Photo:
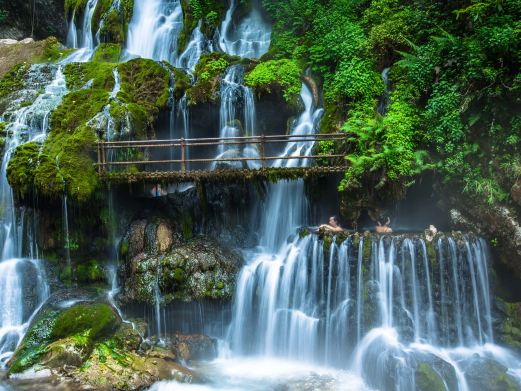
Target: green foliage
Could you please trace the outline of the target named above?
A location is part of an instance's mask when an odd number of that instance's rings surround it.
[[[296,63],[290,60],[284,59],[279,60],[272,60],[260,63],[249,73],[245,76],[245,83],[259,93],[269,93],[277,91],[281,91],[287,103],[294,103],[298,98],[301,88],[300,73],[300,69]]]
[[[210,53],[212,54],[203,55],[197,65],[195,70],[196,82],[194,86],[188,90],[187,96],[190,105],[194,105],[198,103],[215,102],[219,97],[218,93],[219,91],[221,78],[226,70],[235,59],[224,54],[216,53]]]

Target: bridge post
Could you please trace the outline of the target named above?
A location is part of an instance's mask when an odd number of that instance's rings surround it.
[[[182,161],[181,165],[181,169],[182,171],[186,171],[185,153],[185,139],[183,138],[182,137],[180,141],[181,145],[181,161]]]
[[[260,150],[261,160],[262,167],[264,168],[266,167],[265,152],[265,136],[263,133],[261,136]]]
[[[102,172],[101,161],[101,145],[99,140],[97,143],[97,157],[98,169],[98,173],[101,177]]]

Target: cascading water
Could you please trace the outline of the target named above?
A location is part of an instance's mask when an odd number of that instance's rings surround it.
[[[311,235],[293,240],[276,256],[264,255],[245,266],[238,283],[233,321],[228,338],[234,353],[245,355],[265,355],[273,357],[285,357],[313,363],[350,369],[365,379],[369,386],[379,389],[415,390],[416,369],[425,364],[432,365],[449,390],[468,390],[465,369],[476,360],[488,358],[507,366],[512,354],[493,345],[492,321],[486,246],[482,240],[469,237],[454,238],[450,236],[439,237],[436,243],[426,243],[422,237],[388,236],[363,237],[353,235],[339,243]]]
[[[234,351],[238,353],[273,354],[279,349],[276,339],[280,334],[282,324],[277,324],[277,312],[288,310],[287,306],[279,306],[276,301],[280,272],[286,258],[296,261],[296,255],[292,245],[281,246],[291,234],[301,225],[306,223],[306,200],[304,195],[303,182],[299,181],[279,183],[270,186],[268,199],[261,223],[261,245],[265,252],[258,254],[254,254],[241,273],[239,278],[234,307],[234,314],[229,333],[229,340]],[[300,94],[306,108],[292,129],[292,135],[313,134],[322,113],[321,109],[315,110],[310,89],[304,83]],[[307,332],[292,336],[297,339],[306,338],[319,326],[315,315],[295,310],[290,321],[292,327],[300,324]],[[281,157],[309,155],[314,143],[297,141],[288,143]],[[277,167],[303,165],[307,164],[306,160],[279,159],[273,163]],[[259,295],[261,301],[258,308],[253,308],[254,298],[259,289],[266,294]],[[288,299],[291,292],[287,289],[280,294]],[[254,340],[250,338],[252,331],[260,331]],[[310,353],[314,351],[312,344],[306,343]],[[246,324],[255,318],[254,325]],[[296,297],[305,292],[299,291],[294,296]],[[260,277],[261,285],[256,276]]]
[[[92,58],[99,43],[95,35],[92,30],[92,22],[98,1],[99,0],[88,0],[88,1],[83,12],[83,18],[80,30],[76,27],[74,20],[77,10],[74,10],[71,22],[70,21],[67,43],[70,47],[78,50],[66,58],[62,63],[83,62],[87,62]]]
[[[129,25],[127,49],[129,54],[161,61],[168,61],[172,64],[176,64],[178,49],[178,40],[183,28],[183,12],[180,0],[149,0],[135,2],[133,17]]]
[[[2,163],[0,186],[1,195],[0,204],[2,208],[1,223],[3,227],[1,240],[2,246],[2,258],[0,262],[0,365],[5,363],[21,340],[28,326],[30,316],[49,295],[49,290],[44,268],[41,262],[37,260],[23,259],[24,239],[23,225],[17,217],[12,191],[7,180],[7,166],[12,155],[17,147],[26,141],[42,141],[47,134],[49,123],[49,116],[52,110],[57,107],[63,97],[67,92],[65,78],[60,67],[54,70],[55,76],[45,89],[44,93],[38,96],[32,105],[10,112],[6,119],[8,123],[6,129],[8,136],[6,144],[6,150]],[[31,72],[37,73],[40,69],[35,65]],[[36,290],[30,288],[37,281]]]
[[[213,51],[211,45],[201,31],[201,22],[199,22],[197,26],[192,33],[190,40],[188,43],[186,48],[176,61],[176,66],[179,68],[184,69],[191,73],[195,70],[195,67],[199,61],[202,54],[206,51],[211,52]]]
[[[228,69],[221,85],[220,127],[220,138],[242,136],[244,134],[251,136],[255,135],[256,112],[253,91],[248,87],[244,86],[244,67],[241,65],[234,65]],[[244,151],[239,150],[237,146],[225,144],[219,145],[218,158],[222,159],[229,158],[237,158],[247,154],[251,156],[256,154],[256,150],[249,149]],[[226,162],[227,165],[231,165],[237,167],[242,167],[241,163],[233,162]],[[249,162],[250,167],[258,168],[258,163],[253,163]]]
[[[226,53],[231,55],[254,59],[259,58],[268,51],[271,43],[271,26],[264,20],[260,11],[258,2],[254,1],[250,14],[243,19],[237,24],[234,21],[233,16],[238,6],[238,0],[231,0],[230,5],[220,30],[219,37],[219,45],[221,50]]]

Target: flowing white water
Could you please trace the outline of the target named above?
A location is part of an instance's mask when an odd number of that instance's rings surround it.
[[[426,364],[431,366],[450,390],[469,390],[464,369],[479,359],[488,359],[509,367],[512,374],[521,368],[520,360],[511,353],[493,344],[488,276],[488,261],[484,244],[480,239],[464,238],[457,244],[452,237],[441,238],[435,245],[437,256],[427,254],[425,242],[421,238],[387,237],[362,239],[358,244],[351,237],[339,244],[334,241],[326,246],[317,236],[308,236],[301,239],[297,237],[277,254],[264,254],[254,257],[241,273],[237,287],[233,319],[228,339],[235,355],[281,357],[349,369],[366,380],[369,386],[379,389],[414,390],[418,366]],[[458,274],[452,275],[451,264],[457,265]],[[442,261],[448,268],[432,267]],[[325,247],[327,257],[322,256]],[[458,289],[444,289],[449,286]]]
[[[179,68],[184,69],[191,73],[195,70],[195,67],[199,61],[202,54],[206,51],[210,52],[214,50],[204,35],[201,31],[201,22],[199,22],[197,26],[192,33],[190,40],[188,43],[186,48],[176,61],[176,66]]]
[[[88,0],[88,1],[83,12],[83,19],[80,29],[76,26],[74,21],[77,10],[73,11],[72,19],[69,25],[69,29],[67,43],[69,47],[79,49],[62,61],[65,64],[75,62],[86,62],[91,60],[99,43],[96,36],[92,30],[92,22],[98,0]]]
[[[129,26],[127,48],[129,54],[161,61],[168,61],[172,64],[176,64],[178,52],[178,40],[183,28],[183,14],[181,0],[148,0],[146,1],[135,1],[133,16]]]
[[[255,100],[251,88],[244,86],[244,67],[241,65],[234,65],[228,69],[221,85],[220,127],[220,137],[237,137],[245,134],[251,136],[256,134],[255,130],[256,116]],[[238,146],[224,143],[219,146],[218,157],[222,159],[229,158],[237,158],[248,155],[249,157],[258,156],[258,152],[252,148],[240,150]],[[224,163],[228,166],[242,167],[242,163],[232,161]],[[250,168],[257,168],[260,163],[252,162],[248,162]],[[217,163],[214,167],[218,165],[223,163]]]
[[[12,155],[18,146],[28,141],[43,141],[48,131],[50,112],[60,104],[62,98],[67,92],[65,80],[62,70],[59,66],[55,71],[55,76],[45,89],[44,93],[38,96],[30,106],[20,108],[10,113],[8,118],[6,148],[2,163],[0,183],[0,203],[1,207],[0,224],[2,228],[1,234],[2,256],[0,263],[0,366],[9,358],[24,334],[28,325],[28,320],[33,312],[49,296],[49,290],[43,266],[39,261],[23,259],[24,240],[23,223],[17,216],[17,211],[14,204],[13,193],[7,180],[7,166]],[[30,286],[36,282],[36,289],[34,295],[28,300],[27,296]],[[30,72],[38,73],[41,69],[35,66]]]
[[[268,51],[271,43],[271,25],[264,20],[260,11],[258,2],[254,0],[251,12],[243,19],[237,23],[234,20],[234,14],[238,6],[238,0],[231,0],[230,5],[220,29],[219,38],[219,45],[221,50],[227,54],[254,59],[259,58]]]

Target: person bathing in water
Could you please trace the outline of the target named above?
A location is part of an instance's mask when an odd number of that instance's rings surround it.
[[[335,216],[330,216],[328,224],[324,224],[320,225],[319,230],[319,231],[322,230],[334,233],[339,233],[344,231],[339,222],[337,217]]]
[[[387,217],[387,218],[383,224],[381,223],[380,219],[378,221],[377,219],[376,233],[383,234],[388,234],[393,232],[392,228],[390,226],[391,222],[390,217]],[[383,219],[381,219],[382,220],[383,222]]]

